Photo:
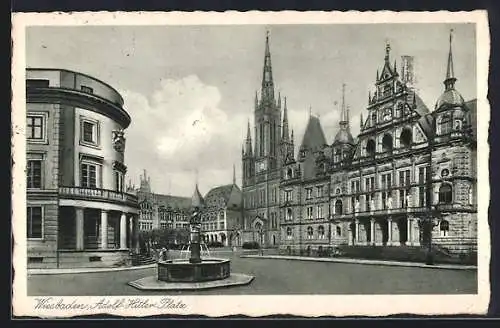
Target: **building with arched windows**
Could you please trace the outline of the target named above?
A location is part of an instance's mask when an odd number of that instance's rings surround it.
[[[377,70],[373,93],[369,92],[366,110],[360,117],[360,134],[355,138],[350,133],[349,109],[343,95],[340,122],[333,142],[326,141],[319,117],[310,115],[298,153],[295,157],[293,133],[289,135],[286,98],[284,104],[282,122],[275,131],[272,126],[281,116],[281,95],[275,100],[272,80],[269,41],[267,36],[261,98],[256,97],[255,110],[255,144],[251,141],[250,124],[242,153],[245,241],[258,241],[265,247],[277,246],[289,250],[296,249],[309,250],[338,245],[373,246],[417,246],[425,244],[431,237],[433,244],[453,252],[475,252],[477,245],[476,146],[476,99],[465,101],[456,88],[451,40],[442,95],[437,100],[433,110],[423,102],[414,85],[413,56],[402,56],[402,69],[398,71],[396,61],[391,64],[390,45],[386,46],[381,70]],[[273,220],[273,213],[278,213],[278,222]]]
[[[202,240],[207,244],[218,242],[225,246],[241,246],[242,235],[241,222],[241,190],[237,185],[235,179],[235,173],[233,169],[233,183],[212,188],[203,198],[204,204],[201,209],[201,232]],[[129,191],[137,194],[139,207],[139,229],[142,231],[150,231],[156,229],[189,229],[189,222],[191,214],[191,198],[156,193],[152,192],[151,187],[150,178],[144,169],[144,173],[140,178],[140,187],[136,189],[132,186],[127,187]]]
[[[137,196],[125,192],[123,182],[127,167],[124,162],[125,140],[124,131],[132,121],[123,107],[124,103],[119,93],[109,85],[88,75],[63,69],[43,69],[27,68],[26,73],[27,126],[27,223],[28,267],[45,268],[98,267],[125,265],[130,263],[130,253],[137,250],[138,214]]]

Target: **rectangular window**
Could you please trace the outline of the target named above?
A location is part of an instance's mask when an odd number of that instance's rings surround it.
[[[43,215],[41,206],[34,206],[30,207],[27,207],[27,238],[34,239],[41,239],[43,236]]]
[[[88,93],[93,94],[93,89],[90,87],[82,85],[81,88],[82,91]]]
[[[80,180],[80,187],[97,188],[98,186],[97,182],[98,180],[98,173],[100,166],[96,165],[97,164],[85,163],[81,163]]]
[[[311,199],[312,197],[312,188],[307,188],[306,191],[306,199]]]
[[[97,121],[94,121],[86,119],[82,119],[81,122],[81,141],[88,144],[97,145],[99,144],[99,126]]]
[[[324,218],[323,215],[323,210],[322,206],[318,205],[317,208],[317,219],[321,219]]]
[[[42,188],[42,160],[28,160],[27,163],[27,188]]]
[[[119,192],[123,192],[124,178],[124,176],[122,172],[114,170],[115,188],[115,190]]]
[[[389,172],[389,174],[383,174],[382,177],[382,189],[390,189],[392,184],[392,176]]]
[[[313,219],[313,208],[311,207],[307,207],[307,218],[309,219]]]
[[[27,128],[26,126],[27,132],[26,130],[28,140],[34,140],[38,141],[46,139],[45,138],[45,116],[43,115],[35,115],[31,114],[27,116]]]
[[[399,171],[399,186],[403,187],[404,186],[409,186],[410,184],[410,170],[406,170],[402,171]]]
[[[420,186],[419,189],[419,206],[422,207],[426,206],[426,188],[424,186]]]
[[[421,184],[425,183],[427,179],[426,178],[427,168],[425,167],[419,167],[419,178],[418,182]]]
[[[49,86],[49,80],[41,79],[27,79],[26,82],[26,88],[48,88]]]
[[[290,202],[292,201],[292,191],[290,190],[286,191],[285,192],[285,201]]]
[[[317,197],[323,197],[323,186],[318,186],[316,187],[317,189]]]

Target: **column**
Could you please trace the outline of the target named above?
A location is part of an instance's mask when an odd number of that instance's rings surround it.
[[[131,249],[133,248],[133,218],[132,216],[128,218],[128,228],[129,232],[128,241],[128,248]]]
[[[387,219],[388,231],[388,236],[387,245],[392,246],[392,219],[390,218]]]
[[[75,217],[76,239],[76,250],[84,250],[84,209],[80,207],[75,207]]]
[[[408,217],[407,220],[407,245],[412,246],[413,246],[413,219],[410,217]]]
[[[127,248],[127,222],[126,213],[122,212],[120,219],[120,248],[123,249]]]
[[[353,245],[353,231],[352,226],[349,226],[348,232],[349,236],[347,237],[349,237],[348,241],[348,245]],[[332,233],[333,235],[333,232]]]
[[[136,253],[139,253],[139,230],[138,221],[138,217],[139,216],[135,215],[133,217],[133,227],[134,225],[133,232],[133,246]]]
[[[107,249],[108,239],[108,212],[105,210],[101,210],[101,249]]]
[[[370,223],[370,243],[373,245],[375,245],[375,225],[374,227],[375,219],[373,218],[371,218]]]
[[[355,222],[355,235],[356,233],[355,240],[355,245],[360,244],[361,240],[360,235],[359,223],[359,219],[356,219]]]

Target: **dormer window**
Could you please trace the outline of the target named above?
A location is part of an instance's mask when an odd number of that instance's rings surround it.
[[[444,114],[439,118],[437,126],[437,134],[439,135],[443,135],[447,134],[451,132],[451,119],[449,114]]]

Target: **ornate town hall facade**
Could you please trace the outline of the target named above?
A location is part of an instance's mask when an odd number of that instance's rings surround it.
[[[402,57],[402,67],[399,72],[395,61],[391,63],[389,45],[387,45],[381,70],[377,70],[374,92],[369,94],[367,106],[361,116],[359,135],[354,139],[350,132],[349,109],[343,98],[339,126],[333,142],[329,143],[325,138],[319,118],[311,115],[296,157],[293,136],[289,132],[286,97],[282,106],[281,95],[275,96],[268,36],[266,42],[261,97],[256,96],[254,114],[255,128],[252,140],[250,123],[242,152],[243,174],[243,241],[256,241],[267,247],[278,246],[282,249],[318,249],[338,245],[357,245],[416,246],[426,243],[432,235],[432,242],[452,252],[475,251],[477,242],[476,151],[476,100],[465,101],[455,87],[456,78],[453,67],[452,42],[450,34],[450,45],[443,91],[432,111],[424,104],[413,85],[412,57]]]

